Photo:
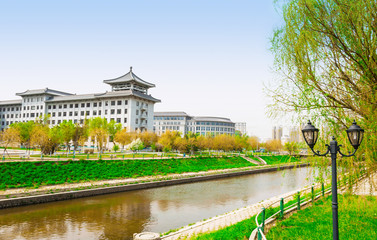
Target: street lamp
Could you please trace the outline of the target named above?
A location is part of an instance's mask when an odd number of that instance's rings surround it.
[[[325,156],[329,153],[331,154],[332,170],[332,205],[333,227],[333,240],[339,240],[338,219],[338,210],[337,187],[337,176],[336,159],[338,151],[342,157],[349,157],[354,156],[363,139],[364,130],[357,125],[355,121],[353,123],[350,128],[346,131],[350,142],[354,149],[354,153],[347,155],[342,153],[340,150],[341,144],[339,146],[333,135],[330,145],[326,144],[327,148],[327,152],[322,155],[319,151],[315,152],[313,149],[316,143],[318,138],[318,134],[319,130],[313,126],[309,119],[308,123],[302,130],[303,135],[306,142],[314,154],[318,156]]]

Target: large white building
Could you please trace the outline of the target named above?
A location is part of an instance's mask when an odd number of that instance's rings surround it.
[[[191,116],[184,112],[154,112],[154,132],[160,135],[168,130],[171,131],[177,131],[184,135],[190,132],[194,133],[198,133],[202,135],[208,135],[229,134],[233,135],[235,132],[235,123],[228,118],[214,117],[205,117]]]
[[[161,101],[148,94],[148,89],[156,86],[154,84],[144,81],[133,73],[131,67],[128,73],[115,79],[105,80],[104,83],[111,85],[111,91],[107,91],[103,93],[98,93],[78,95],[50,89],[46,88],[45,89],[29,90],[15,95],[22,97],[18,100],[0,101],[0,130],[6,128],[11,124],[17,122],[24,122],[34,120],[41,116],[50,115],[50,125],[56,125],[65,120],[71,120],[75,123],[83,123],[84,119],[99,117],[105,118],[109,121],[113,120],[125,127],[130,131],[136,131],[153,130],[153,122],[154,104]]]

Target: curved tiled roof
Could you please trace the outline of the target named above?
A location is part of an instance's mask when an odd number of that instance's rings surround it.
[[[155,87],[155,84],[150,83],[143,80],[137,76],[132,72],[132,67],[130,67],[130,71],[127,73],[126,74],[114,79],[104,80],[103,82],[112,85],[110,84],[118,83],[122,83],[134,81],[144,86],[149,87]]]
[[[50,102],[61,102],[66,101],[85,100],[92,100],[104,98],[121,97],[133,96],[148,100],[154,102],[160,102],[160,100],[152,97],[153,96],[149,95],[136,91],[130,90],[124,90],[126,91],[107,92],[103,93],[91,94],[76,95],[62,96],[58,96],[46,101],[47,103]]]
[[[28,90],[24,92],[20,93],[16,93],[17,96],[21,96],[38,95],[47,94],[56,96],[67,95],[73,95],[70,93],[68,93],[51,89],[47,88],[43,89],[40,89]]]

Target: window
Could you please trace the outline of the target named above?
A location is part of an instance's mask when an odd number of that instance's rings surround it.
[[[61,117],[62,113],[60,112],[59,111],[58,116]]]
[[[105,106],[108,106],[108,101],[105,101]]]
[[[81,116],[84,116],[85,112],[83,111],[81,111]]]
[[[35,117],[35,113],[31,113],[30,116],[30,117],[34,118],[32,117]]]
[[[31,110],[35,110],[35,106],[31,106]]]
[[[67,112],[63,112],[63,115],[64,117],[67,116]]]
[[[60,109],[62,109],[62,105],[60,103],[59,108]]]
[[[124,118],[124,123],[127,123],[127,118]]]
[[[38,105],[36,109],[39,110],[39,106]]]
[[[121,114],[121,109],[117,109],[117,114]]]
[[[137,101],[136,104],[136,106],[139,106],[139,101]]]
[[[84,108],[85,107],[85,103],[81,103],[81,108]]]
[[[43,108],[43,106],[40,106],[41,111]]]
[[[139,115],[139,110],[136,110],[136,115]]]
[[[94,110],[93,112],[93,116],[96,116],[97,115],[97,111]]]
[[[97,102],[94,102],[93,105],[93,107],[97,107]]]
[[[52,117],[55,117],[56,113],[54,111],[52,114]]]
[[[120,100],[118,100],[117,103],[117,105],[122,105],[122,101]]]
[[[56,109],[56,105],[53,105],[53,109]]]
[[[73,104],[70,104],[70,108],[73,108]]]
[[[63,107],[65,110],[67,108],[67,104],[64,104]]]
[[[125,100],[125,105],[128,105],[128,100]]]
[[[74,116],[78,116],[78,111],[75,111],[74,114]]]
[[[78,108],[79,106],[79,104],[75,104],[75,108]]]
[[[55,124],[55,120],[52,120],[52,124]]]
[[[61,120],[58,120],[57,123],[60,124],[61,122]]]
[[[73,116],[73,112],[69,112],[69,116]]]
[[[127,114],[127,109],[124,109],[124,113]]]
[[[121,118],[117,118],[117,123],[121,123]]]
[[[101,110],[100,111],[99,109],[98,114],[101,115]]]
[[[111,106],[115,106],[115,101],[111,101]]]
[[[90,103],[87,103],[86,106],[87,107],[89,108],[90,107]]]
[[[105,113],[106,116],[108,114],[108,110],[106,108]]]
[[[90,111],[86,111],[86,115],[89,116],[90,115]]]
[[[137,120],[136,118],[135,123],[138,124],[138,119]]]
[[[111,109],[111,114],[115,114],[115,109]]]
[[[102,107],[102,102],[100,102],[98,103],[99,107]]]

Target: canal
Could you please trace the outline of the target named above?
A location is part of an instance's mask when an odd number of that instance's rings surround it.
[[[312,168],[306,167],[304,168],[292,169],[276,172],[263,173],[195,183],[126,192],[36,205],[0,210],[0,239],[26,239],[30,240],[39,239],[132,239],[133,233],[149,231],[156,232],[163,232],[234,210],[289,191],[295,190],[311,183],[313,178]]]

